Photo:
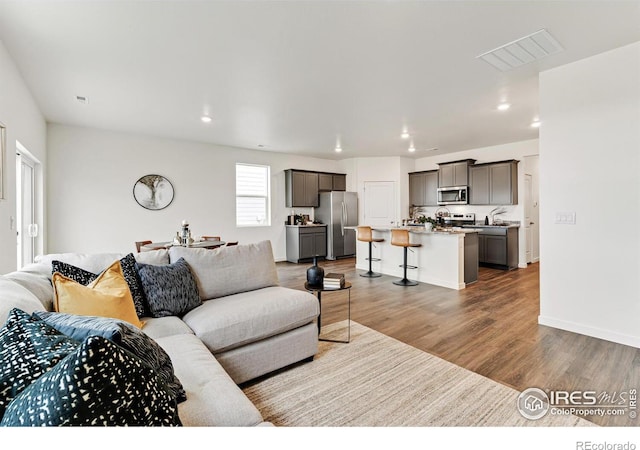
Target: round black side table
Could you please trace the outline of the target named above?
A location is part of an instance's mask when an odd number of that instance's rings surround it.
[[[321,327],[322,305],[322,292],[334,292],[348,290],[348,338],[346,341],[342,340],[334,340],[321,338],[319,337],[319,340],[322,341],[344,343],[350,343],[350,321],[351,323],[350,314],[350,290],[352,286],[350,282],[345,282],[344,286],[339,288],[326,288],[323,286],[316,286],[310,285],[306,281],[304,286],[306,291],[313,293],[317,296],[319,304],[320,309],[320,313],[318,317],[317,323],[318,327],[318,337],[320,335]]]

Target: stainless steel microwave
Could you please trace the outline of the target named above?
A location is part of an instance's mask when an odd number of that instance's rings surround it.
[[[454,187],[442,187],[437,189],[437,201],[438,205],[468,204],[468,186],[456,186]]]

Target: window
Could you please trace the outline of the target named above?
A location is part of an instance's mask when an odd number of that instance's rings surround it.
[[[265,166],[244,164],[236,163],[236,222],[237,226],[270,226],[270,166]]]

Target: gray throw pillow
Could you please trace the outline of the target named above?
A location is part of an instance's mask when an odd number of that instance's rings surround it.
[[[187,262],[182,258],[172,264],[160,266],[136,263],[147,303],[148,309],[153,317],[181,316],[202,304],[196,281]]]

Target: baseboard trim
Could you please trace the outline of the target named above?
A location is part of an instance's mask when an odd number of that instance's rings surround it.
[[[597,338],[625,345],[631,346],[636,348],[640,348],[640,337],[626,335],[599,328],[545,316],[539,315],[538,320],[539,324]]]

